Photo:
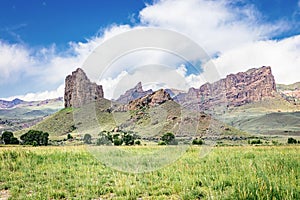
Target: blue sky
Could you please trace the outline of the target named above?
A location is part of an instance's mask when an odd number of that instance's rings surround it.
[[[50,98],[62,95],[64,78],[70,72],[80,66],[94,48],[113,35],[140,27],[157,27],[176,31],[189,37],[201,45],[211,57],[222,78],[228,74],[264,65],[271,65],[277,82],[288,83],[297,81],[296,75],[300,62],[300,2],[296,0],[221,0],[217,1],[201,0],[158,0],[154,1],[148,0],[89,0],[85,1],[57,0],[1,0],[0,5],[0,69],[2,73],[0,77],[0,98],[6,98],[16,96],[29,100],[34,99]],[[191,86],[197,86],[203,82],[197,74],[186,73],[190,69],[177,69]],[[116,81],[124,76],[124,72],[119,72],[120,76],[111,77],[103,81],[107,86],[107,90],[113,88]]]
[[[89,38],[95,35],[100,30],[114,23],[119,24],[127,23],[132,24],[130,19],[133,14],[137,14],[145,5],[144,0],[108,0],[110,1],[98,0],[77,1],[67,0],[14,0],[2,0],[0,3],[0,15],[1,39],[5,40],[11,43],[22,42],[31,46],[46,46],[54,43],[59,46],[66,46],[69,41],[85,41],[85,38]]]

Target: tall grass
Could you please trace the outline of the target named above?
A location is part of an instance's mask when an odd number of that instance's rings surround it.
[[[135,199],[139,198],[146,199],[300,199],[300,146],[295,146],[279,147],[217,147],[210,154],[203,158],[198,157],[201,147],[192,147],[177,161],[159,170],[147,173],[134,174],[121,172],[108,168],[97,160],[83,147],[0,147],[0,190],[8,190],[12,199],[114,199]],[[147,147],[123,147],[128,148],[141,149]]]

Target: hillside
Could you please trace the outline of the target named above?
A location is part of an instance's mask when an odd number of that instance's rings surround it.
[[[267,98],[259,102],[250,103],[242,106],[238,107],[229,108],[225,113],[219,116],[219,118],[226,123],[237,128],[250,133],[262,134],[273,135],[299,135],[299,116],[300,106],[294,104],[287,101],[279,95],[274,98]]]
[[[29,102],[18,99],[11,101],[6,101],[0,100],[0,132],[6,130],[13,131],[17,131],[34,125],[40,121],[44,118],[60,110],[63,106],[63,98],[58,98],[56,99],[52,99],[40,101],[31,101]]]

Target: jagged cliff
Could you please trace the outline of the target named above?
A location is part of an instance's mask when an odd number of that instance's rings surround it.
[[[116,100],[116,101],[120,103],[125,104],[129,103],[129,102],[134,100],[145,96],[154,92],[151,89],[146,91],[144,91],[142,87],[142,83],[140,82],[133,88],[128,90]]]
[[[188,92],[184,94],[181,94],[175,97],[174,100],[183,105],[190,107],[197,108],[201,110],[210,108],[213,106],[221,105],[230,106],[238,106],[243,105],[247,103],[259,101],[267,97],[273,97],[276,92],[276,86],[274,78],[272,74],[271,67],[267,67],[263,66],[263,67],[256,69],[251,69],[245,72],[240,72],[236,74],[230,74],[225,78],[213,83],[207,83],[203,85],[198,89],[190,88]]]
[[[80,107],[86,104],[104,97],[103,89],[101,85],[97,85],[96,83],[92,83],[88,78],[85,73],[82,69],[78,68],[76,71],[72,72],[72,75],[68,75],[65,80],[65,92],[64,97],[65,103],[65,107],[76,107],[74,108]]]
[[[145,96],[135,100],[129,102],[128,107],[127,105],[128,110],[134,110],[139,109],[145,107],[153,107],[161,104],[172,99],[168,93],[165,90],[161,89],[157,91]]]

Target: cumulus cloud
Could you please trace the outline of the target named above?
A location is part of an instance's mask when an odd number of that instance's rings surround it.
[[[40,96],[28,95],[23,98],[38,98],[48,94],[62,95],[61,89],[65,76],[78,67],[84,67],[85,60],[99,45],[119,34],[134,29],[138,29],[142,27],[158,27],[173,30],[189,37],[204,49],[212,59],[206,63],[202,63],[203,74],[189,74],[189,66],[181,65],[183,62],[165,53],[150,51],[142,51],[130,54],[123,58],[119,58],[116,62],[112,64],[100,80],[92,79],[104,85],[105,98],[115,98],[127,89],[132,87],[139,81],[143,81],[145,88],[174,87],[185,90],[189,87],[197,87],[206,82],[212,82],[228,74],[246,70],[253,67],[268,65],[272,67],[276,81],[283,83],[291,83],[300,80],[297,76],[300,71],[299,67],[300,35],[280,40],[271,40],[270,38],[289,29],[289,23],[282,20],[272,24],[262,21],[263,15],[252,4],[247,4],[237,7],[234,0],[222,0],[218,1],[200,0],[157,0],[140,11],[138,17],[140,22],[133,27],[126,25],[118,25],[114,24],[104,29],[99,30],[98,34],[84,42],[69,42],[69,49],[65,52],[57,52],[55,45],[36,50],[22,45],[0,42],[0,85],[8,81],[11,83],[26,80],[41,88],[35,87],[35,91],[51,90],[53,92],[38,92]],[[149,70],[148,66],[153,66],[153,70]],[[135,38],[128,38],[133,42]],[[92,73],[87,70],[87,74]]]
[[[213,60],[218,69],[223,76],[230,73],[236,73],[240,71],[244,71],[252,67],[271,66],[274,75],[277,82],[282,83],[293,83],[299,81],[300,65],[300,35],[291,37],[281,40],[272,40],[258,41],[248,44],[246,44],[238,48],[236,48],[224,53],[219,57]]]
[[[48,47],[43,47],[39,49],[31,48],[22,44],[10,44],[0,40],[0,88],[2,95],[4,94],[7,89],[8,84],[10,90],[19,93],[20,88],[27,88],[29,93],[25,95],[17,95],[18,97],[22,97],[28,100],[34,98],[40,99],[44,95],[46,99],[48,94],[52,97],[59,97],[54,95],[54,94],[62,96],[61,90],[61,86],[64,82],[64,78],[74,70],[79,67],[81,67],[86,59],[96,47],[104,41],[116,35],[129,29],[130,27],[126,25],[122,26],[113,25],[104,30],[101,36],[96,36],[87,40],[86,42],[70,42],[68,51],[63,52],[59,52],[54,44]],[[16,98],[16,95],[14,95],[8,99]],[[6,96],[2,96],[3,99]]]
[[[210,54],[217,52],[222,52],[245,43],[254,41],[268,37],[275,32],[283,31],[287,27],[278,21],[278,24],[267,24],[259,22],[260,14],[252,5],[246,5],[242,7],[238,7],[233,6],[233,1],[224,0],[218,1],[196,0],[189,0],[185,1],[179,0],[163,0],[148,6],[140,12],[141,22],[148,26],[162,27],[178,31],[190,37],[196,41]]]
[[[0,71],[1,69],[0,78],[0,84],[8,80],[12,82],[18,78],[17,74],[21,72],[22,73],[26,72],[30,65],[31,66],[35,62],[31,59],[30,54],[26,48],[21,45],[15,44],[11,45],[2,41],[0,41]]]
[[[60,85],[56,90],[50,91],[47,90],[42,92],[32,93],[28,93],[24,95],[22,95],[12,96],[8,98],[4,98],[4,100],[12,100],[17,98],[21,99],[25,101],[37,101],[49,99],[53,99],[59,97],[63,97],[64,93],[64,85]]]

